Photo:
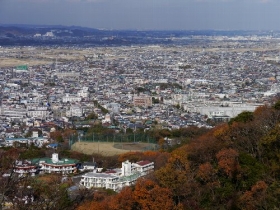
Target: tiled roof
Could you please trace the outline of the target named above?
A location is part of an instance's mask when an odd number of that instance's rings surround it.
[[[146,160],[137,162],[135,163],[141,166],[147,165],[151,163],[150,161],[149,161]]]

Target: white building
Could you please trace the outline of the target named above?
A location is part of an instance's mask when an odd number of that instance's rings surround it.
[[[21,120],[25,118],[27,114],[27,110],[23,108],[11,107],[3,107],[2,105],[1,114],[4,118],[5,117],[12,119],[19,119]]]
[[[83,87],[83,89],[79,91],[78,91],[77,95],[79,96],[77,97],[87,98],[89,95],[88,87]]]
[[[68,109],[70,110],[66,110],[66,117],[75,117],[73,116],[79,117],[83,116],[83,109],[78,105],[70,105],[72,106]]]
[[[110,114],[107,113],[105,116],[104,120],[102,120],[102,123],[111,123],[111,118]]]
[[[34,176],[37,170],[35,165],[32,165],[31,161],[26,161],[28,160],[22,161],[18,161],[18,159],[15,163],[15,166],[13,171],[19,175],[20,177],[23,176],[29,175]]]
[[[111,170],[104,173],[102,173],[90,172],[83,175],[81,180],[80,183],[87,188],[95,187],[96,188],[102,188],[111,189],[115,191],[120,191],[123,187],[128,186],[130,186],[135,183],[137,179],[148,174],[149,173],[154,170],[154,163],[149,161],[141,161],[136,163],[132,163],[127,160],[128,161],[126,161],[122,163],[122,168]]]
[[[57,153],[53,153],[52,156],[52,158],[41,158],[32,160],[32,163],[40,166],[41,167],[40,170],[45,173],[58,173],[65,174],[74,173],[77,169],[76,164],[79,162],[76,160],[68,158],[60,159]]]
[[[30,107],[30,109],[28,109],[27,114],[30,117],[36,118],[45,119],[48,117],[49,117],[49,112],[48,107]]]
[[[5,142],[4,143],[6,147],[14,146],[15,143],[27,144],[29,145],[33,143],[34,145],[38,147],[42,147],[44,144],[49,143],[48,139],[44,137],[32,136],[33,137],[25,138],[21,137],[17,138],[5,138]]]
[[[63,103],[72,102],[80,102],[81,101],[81,97],[74,95],[70,94],[66,94],[66,95],[62,97],[62,101]]]
[[[210,118],[217,116],[228,116],[231,118],[235,117],[239,114],[245,111],[248,111],[253,112],[259,106],[261,106],[258,104],[254,105],[250,105],[242,104],[239,106],[220,107],[216,106],[200,107],[194,107],[197,109],[194,111],[201,113],[202,115],[206,115]]]

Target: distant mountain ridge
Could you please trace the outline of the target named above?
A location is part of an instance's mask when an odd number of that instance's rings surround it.
[[[271,36],[272,33],[280,38],[280,32],[262,31],[245,31],[237,30],[233,31],[211,30],[185,30],[187,31],[179,30],[161,30],[113,30],[99,29],[77,26],[49,25],[37,25],[15,24],[0,24],[0,46],[41,46],[45,45],[52,46],[87,46],[107,46],[152,45],[156,45],[160,44],[164,45],[168,44],[179,45],[187,45],[195,43],[199,40],[199,42],[210,42],[204,37],[217,36],[227,36],[231,37],[236,36],[250,36],[254,35],[261,36]],[[180,39],[186,37],[189,39]]]
[[[42,35],[50,31],[58,32],[59,33],[54,34],[60,36],[59,32],[65,31],[63,32],[69,31],[68,34],[66,33],[62,34],[64,35],[73,36],[90,35],[93,33],[97,33],[100,31],[97,29],[89,28],[76,26],[72,26],[52,25],[27,25],[13,24],[9,25],[5,24],[0,24],[0,35],[5,35],[9,33],[15,36],[20,35],[24,35],[24,36],[28,35],[31,36],[37,34],[42,34]]]
[[[154,32],[172,35],[174,32],[179,33],[186,35],[203,35],[207,36],[224,35],[232,36],[233,35],[245,35],[262,34],[266,34],[270,32],[268,31],[253,31],[247,30],[249,31],[241,30],[136,30],[138,29],[132,30],[119,30],[99,29],[79,26],[75,26],[53,25],[40,25],[18,24],[0,24],[0,34],[5,33],[5,31],[10,30],[12,29],[17,31],[19,33],[27,34],[31,34],[35,32],[44,32],[50,30],[79,30],[84,32],[93,33],[106,33],[110,32],[111,33],[128,32],[132,33],[133,32],[143,32],[150,33]]]

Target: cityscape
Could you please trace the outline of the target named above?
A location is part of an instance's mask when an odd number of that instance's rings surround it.
[[[134,187],[130,193],[137,197],[144,185],[145,191],[151,187],[166,196],[163,209],[193,209],[197,204],[206,209],[202,201],[194,201],[192,196],[198,196],[180,189],[179,183],[183,186],[196,189],[204,189],[204,182],[216,179],[211,185],[214,195],[207,205],[229,195],[219,193],[216,189],[223,190],[227,187],[220,184],[219,177],[226,177],[227,181],[220,181],[231,186],[240,179],[253,179],[255,183],[240,187],[240,200],[238,209],[251,209],[251,203],[244,198],[247,192],[255,193],[255,187],[264,195],[269,183],[262,180],[265,165],[259,165],[255,176],[252,169],[246,169],[248,162],[255,164],[257,160],[268,161],[275,156],[262,157],[271,142],[277,141],[275,126],[279,122],[277,102],[280,91],[280,37],[278,31],[115,31],[73,27],[4,25],[0,27],[0,131],[1,157],[12,158],[13,165],[5,167],[5,159],[1,165],[1,182],[6,184],[0,192],[1,206],[5,209],[18,209],[21,203],[28,209],[82,209],[89,205],[91,209],[96,209],[99,201],[103,206],[99,209],[125,209],[120,206],[116,208],[110,207],[114,195],[123,195],[130,186]],[[41,192],[33,179],[48,183],[52,186],[60,186],[57,190],[59,200],[36,193]],[[136,198],[128,209],[158,209],[157,207],[145,208],[143,203]],[[262,111],[270,116],[271,123],[259,114],[263,108],[273,111]],[[19,187],[21,195],[14,195],[8,186]],[[151,190],[148,197],[160,204],[160,196],[154,198]],[[192,175],[191,182],[198,182],[200,186],[192,185],[184,178]],[[32,178],[28,186],[23,186],[23,178]],[[17,177],[12,185],[6,177]],[[271,199],[271,206],[277,206],[280,202]],[[68,197],[67,203],[59,203],[64,196]],[[95,196],[101,193],[103,197],[97,202]],[[275,167],[274,176],[277,176],[279,167]],[[62,185],[67,186],[67,190],[61,191]],[[261,198],[259,203],[253,205],[264,205]],[[174,172],[183,174],[182,178]],[[207,151],[213,151],[209,157]],[[178,183],[171,182],[178,178]],[[242,141],[245,137],[251,140]],[[243,131],[237,132],[237,127]],[[257,132],[251,130],[259,128]],[[198,165],[200,169],[193,169]]]
[[[204,39],[202,47],[198,44],[180,45],[150,45],[91,47],[78,46],[60,47],[43,47],[39,46],[21,47],[2,47],[0,51],[1,66],[1,130],[2,140],[11,137],[22,137],[30,130],[24,129],[19,130],[19,125],[25,124],[27,128],[33,125],[39,127],[50,122],[59,125],[74,126],[72,119],[77,117],[81,122],[93,112],[97,115],[103,126],[115,126],[116,132],[125,128],[138,129],[149,129],[151,125],[144,122],[155,122],[163,128],[174,129],[191,126],[205,127],[209,128],[217,122],[227,121],[245,111],[254,111],[257,107],[272,103],[273,98],[279,93],[279,78],[280,80],[278,38],[266,36],[211,36]],[[105,108],[109,112],[103,113],[98,106]],[[192,37],[188,39],[203,39],[203,37]]]

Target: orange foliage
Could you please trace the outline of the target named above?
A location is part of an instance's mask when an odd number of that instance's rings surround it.
[[[208,162],[200,165],[197,173],[197,177],[204,181],[209,181],[213,175],[215,173],[213,168],[211,164]]]
[[[167,164],[168,160],[170,157],[170,153],[164,152],[160,152],[162,153],[159,153],[157,157],[156,157],[154,161],[155,163],[155,170],[159,169],[159,168],[163,167]]]
[[[217,135],[223,131],[221,130],[217,131],[215,128],[207,133],[199,137],[185,146],[185,151],[188,155],[188,159],[190,162],[191,167],[198,167],[199,165],[204,163],[215,158],[216,153],[226,146],[228,145],[228,141],[223,140],[225,138],[220,136],[219,138],[214,136],[214,133],[217,132],[216,134]],[[218,128],[223,129],[223,125]],[[180,148],[181,150],[184,146]]]
[[[133,192],[130,187],[125,187],[120,193],[113,197],[112,198],[108,203],[109,209],[113,210],[117,210],[121,209],[124,210],[132,210],[135,204],[135,201],[134,197]]]
[[[143,157],[144,155],[145,159],[149,158],[154,159],[159,155],[159,152],[155,151],[147,151],[143,152]]]
[[[229,128],[228,124],[224,124],[220,126],[217,126],[213,131],[213,136],[217,138],[224,138],[227,134],[229,130]]]
[[[19,157],[20,152],[22,151],[16,148],[12,148],[7,151],[5,153],[6,158],[8,158],[12,160],[17,160]]]
[[[233,149],[222,149],[221,151],[217,153],[216,157],[218,160],[218,164],[219,168],[223,170],[229,177],[233,177],[234,173],[238,172],[240,169],[240,167],[237,159],[238,157],[238,152]]]
[[[90,202],[86,202],[78,207],[77,210],[103,210],[108,209],[108,204],[107,206],[106,202],[89,201]]]
[[[171,192],[169,189],[160,187],[156,184],[153,181],[144,179],[139,179],[141,180],[138,180],[135,187],[134,196],[135,200],[139,206],[141,210],[151,210],[149,209],[157,210],[166,209],[164,210],[173,209],[174,205],[173,204]]]
[[[150,180],[141,179],[137,181],[134,191],[128,187],[123,189],[121,192],[114,196],[110,196],[104,197],[104,194],[95,192],[93,200],[84,203],[78,207],[78,210],[132,210],[136,209],[147,210],[153,209],[154,210],[162,210],[160,209],[170,210],[174,209],[174,207],[171,192],[166,188],[159,187],[156,183]]]
[[[63,138],[65,139],[69,139],[71,135],[73,135],[77,133],[77,132],[78,131],[74,130],[68,128],[64,130],[62,134]]]
[[[58,130],[58,131],[51,132],[50,135],[51,138],[57,141],[61,141],[63,139],[62,134],[62,132]]]
[[[267,184],[263,181],[259,181],[253,186],[252,186],[251,190],[254,194],[255,195],[261,195],[266,192],[267,188],[268,188]]]
[[[240,206],[245,209],[252,210],[257,209],[258,205],[262,203],[261,202],[265,200],[266,191],[268,187],[266,183],[263,181],[259,181],[253,186],[252,186],[250,191],[246,191],[240,198]]]
[[[143,153],[141,152],[129,152],[119,155],[118,161],[121,162],[125,162],[123,161],[129,160],[133,162],[137,162],[141,160],[143,160]]]

